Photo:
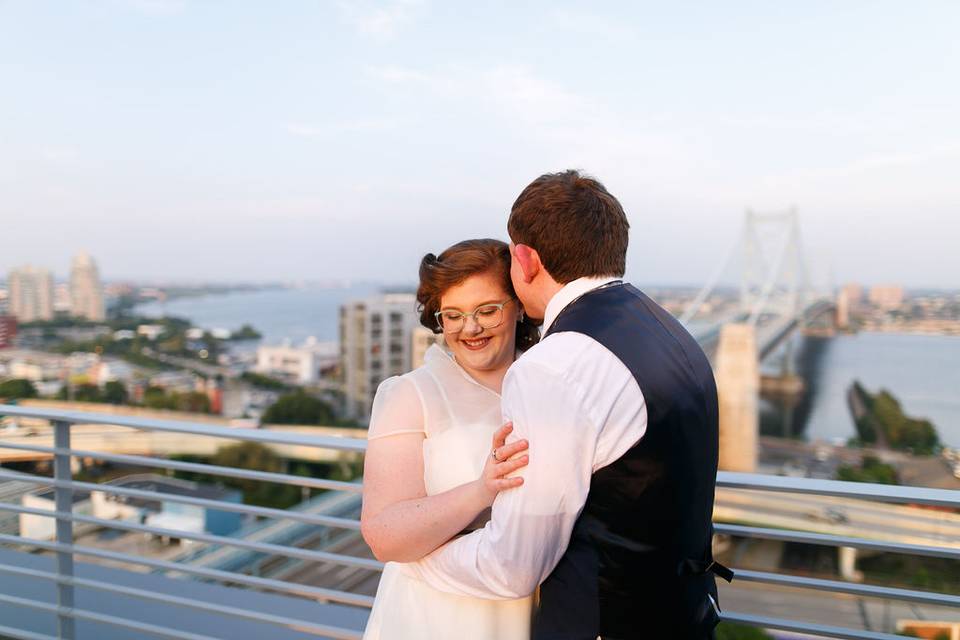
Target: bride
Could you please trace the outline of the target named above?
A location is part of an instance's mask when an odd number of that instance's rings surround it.
[[[528,463],[525,441],[504,444],[512,426],[501,426],[500,390],[505,373],[520,352],[537,342],[537,329],[524,319],[510,280],[510,254],[508,244],[494,239],[462,241],[437,256],[428,253],[421,262],[417,300],[422,307],[421,324],[443,335],[446,349],[434,344],[426,353],[424,365],[405,375],[385,380],[379,387],[373,405],[365,463],[361,533],[377,558],[386,563],[364,636],[365,640],[441,639],[454,637],[460,640],[528,640],[530,633],[531,597],[514,600],[482,600],[440,592],[404,572],[401,563],[416,561],[462,532],[482,525],[498,492],[521,485],[522,477],[504,477]]]

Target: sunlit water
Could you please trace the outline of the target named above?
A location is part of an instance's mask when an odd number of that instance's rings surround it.
[[[322,288],[278,289],[175,299],[167,302],[143,304],[137,307],[137,313],[149,316],[171,315],[189,319],[197,326],[207,329],[220,328],[235,330],[248,323],[261,332],[265,343],[278,343],[287,339],[299,344],[311,335],[322,341],[338,340],[338,308],[345,302],[375,293],[377,288],[370,285],[333,289]]]
[[[793,435],[809,439],[846,440],[856,435],[846,400],[846,392],[852,382],[857,379],[870,391],[886,389],[899,399],[908,416],[931,419],[943,441],[952,447],[960,447],[960,337],[863,333],[855,335],[842,335],[832,338],[805,338],[797,367],[808,383],[808,396],[795,413],[791,434],[783,433],[782,413],[778,414],[775,407],[768,406],[764,418],[764,431],[770,435]]]

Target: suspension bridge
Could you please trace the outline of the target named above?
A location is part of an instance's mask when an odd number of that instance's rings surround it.
[[[746,212],[741,232],[707,282],[679,317],[704,349],[713,363],[720,397],[720,467],[725,470],[751,472],[756,470],[759,413],[760,364],[786,345],[788,353],[783,357],[784,375],[790,375],[791,359],[789,351],[792,336],[797,332],[814,328],[831,331],[835,324],[836,308],[831,283],[815,283],[806,263],[797,209],[768,213]]]

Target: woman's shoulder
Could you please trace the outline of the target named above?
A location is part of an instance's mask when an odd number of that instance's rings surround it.
[[[427,352],[424,363],[409,372],[389,377],[380,382],[377,389],[376,397],[402,396],[416,396],[422,401],[424,394],[428,393],[431,388],[437,386],[443,375],[443,368],[441,359],[447,357],[442,351],[438,354],[430,352],[436,347],[431,347]]]
[[[421,395],[407,375],[389,377],[379,384],[373,401],[367,439],[372,440],[381,437],[406,433],[424,433],[424,410]]]

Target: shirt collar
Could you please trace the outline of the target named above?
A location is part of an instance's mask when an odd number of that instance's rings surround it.
[[[562,310],[579,297],[597,288],[622,279],[618,277],[582,277],[568,283],[550,299],[545,311],[544,320],[541,330],[541,336],[545,336],[547,332]]]

